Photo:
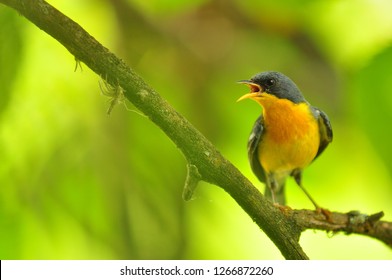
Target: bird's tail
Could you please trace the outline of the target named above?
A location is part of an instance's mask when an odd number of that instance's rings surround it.
[[[278,204],[283,206],[286,204],[285,193],[285,182],[279,182],[278,186],[274,188],[269,188],[271,187],[266,186],[265,191],[265,197],[271,201],[272,202],[278,203]],[[275,201],[273,201],[273,196],[272,191],[274,191],[274,197]]]

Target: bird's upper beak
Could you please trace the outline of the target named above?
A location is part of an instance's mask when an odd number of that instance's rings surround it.
[[[247,85],[250,89],[250,93],[248,93],[240,97],[237,101],[238,102],[248,98],[252,98],[252,99],[256,97],[260,97],[264,91],[262,87],[259,85],[249,80],[239,80],[238,83]]]

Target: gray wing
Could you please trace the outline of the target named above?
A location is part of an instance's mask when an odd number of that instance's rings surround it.
[[[328,116],[322,111],[315,107],[312,107],[313,112],[318,121],[319,126],[320,138],[320,143],[318,151],[315,158],[316,158],[322,153],[332,140],[333,138],[333,134],[332,127],[329,120]]]
[[[264,132],[264,128],[263,119],[261,115],[255,122],[251,133],[248,142],[248,157],[251,167],[252,170],[257,177],[261,182],[265,182],[265,172],[261,165],[259,161],[258,154],[258,148],[259,144]]]

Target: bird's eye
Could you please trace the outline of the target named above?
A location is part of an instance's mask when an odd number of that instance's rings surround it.
[[[271,86],[275,85],[275,80],[274,79],[270,79],[266,81],[266,86],[269,87],[273,87]]]

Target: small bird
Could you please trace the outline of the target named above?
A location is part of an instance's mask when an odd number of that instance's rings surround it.
[[[266,184],[265,194],[274,204],[285,205],[285,198],[284,189],[286,178],[292,176],[300,187],[318,210],[321,209],[302,185],[301,179],[302,171],[316,158],[321,154],[332,140],[333,136],[332,128],[327,115],[319,109],[309,104],[293,81],[282,73],[270,71],[257,74],[249,80],[242,80],[238,82],[247,85],[250,89],[250,93],[244,95],[236,101],[240,101],[249,98],[254,100],[261,105],[263,110],[261,116],[256,120],[248,141],[248,157],[252,170],[259,180]]]

